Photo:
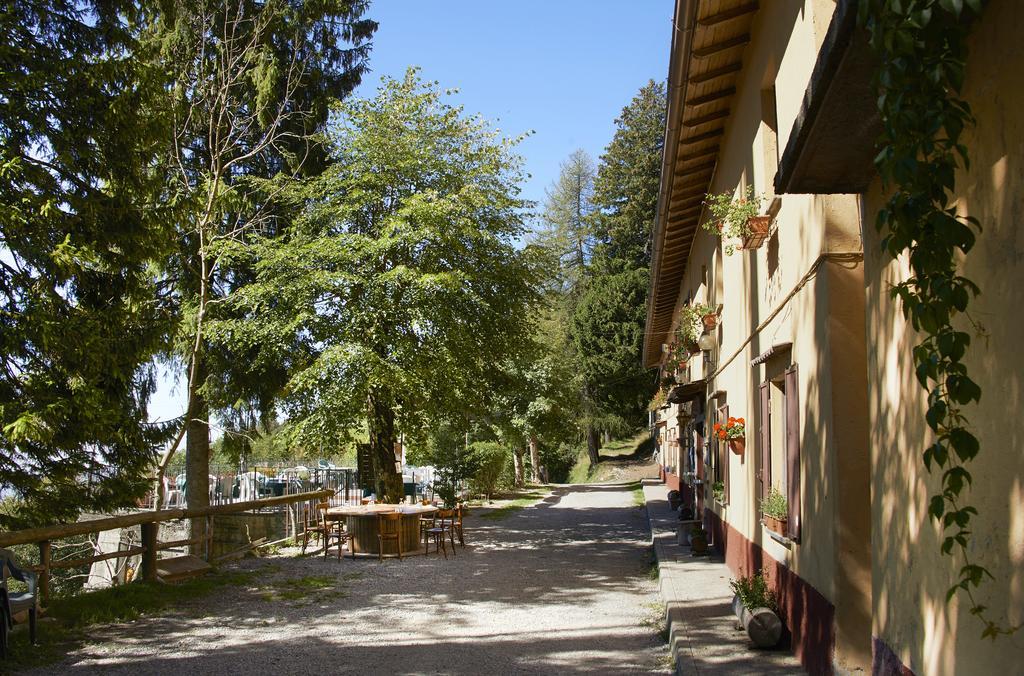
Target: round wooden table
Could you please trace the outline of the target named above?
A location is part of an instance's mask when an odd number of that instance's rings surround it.
[[[402,514],[400,527],[402,555],[418,553],[421,548],[419,521],[421,516],[434,513],[438,508],[431,505],[397,505],[375,504],[374,505],[342,506],[330,508],[327,513],[329,518],[346,518],[350,539],[350,545],[352,553],[378,555],[380,542],[378,538],[379,531],[378,514],[398,512]],[[385,542],[383,554],[394,556],[397,552],[393,542]]]

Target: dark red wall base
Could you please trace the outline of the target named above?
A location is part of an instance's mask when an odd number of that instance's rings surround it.
[[[785,566],[765,554],[761,546],[748,539],[709,509],[705,513],[705,524],[717,549],[721,552],[729,569],[736,575],[745,575],[764,570],[769,582],[778,595],[782,619],[789,633],[790,647],[810,674],[831,674],[834,648],[834,607],[823,595]]]
[[[680,481],[680,477],[672,473],[666,472],[662,466],[660,469],[661,480],[666,484],[668,490],[675,490],[679,491],[681,483]]]

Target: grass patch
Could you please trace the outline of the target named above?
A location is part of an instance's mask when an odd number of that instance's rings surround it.
[[[568,482],[574,484],[581,484],[605,481],[614,478],[615,468],[632,461],[648,457],[653,450],[653,442],[648,431],[642,431],[631,437],[613,440],[601,447],[599,452],[600,462],[595,465],[590,464],[589,456],[585,446],[580,449],[576,461],[569,474]]]
[[[590,462],[588,454],[584,447],[579,452],[575,463],[570,471],[568,479],[568,483],[573,484],[580,484],[589,482],[593,474],[593,468]]]
[[[534,504],[545,497],[546,493],[536,492],[528,492],[519,495],[509,503],[485,513],[481,514],[481,518],[487,519],[498,520],[505,518],[517,511]]]
[[[304,600],[310,603],[338,598],[346,597],[348,593],[338,586],[340,581],[354,578],[347,576],[340,578],[335,575],[312,575],[302,578],[274,581],[273,587],[262,593],[262,597],[267,601],[282,600],[295,601]]]
[[[660,602],[646,603],[642,605],[649,611],[642,620],[641,625],[650,629],[656,633],[664,643],[668,643],[670,637],[670,633],[667,618],[667,607],[665,603]]]
[[[642,487],[642,483],[638,480],[628,485],[627,488],[631,490],[634,507],[643,508],[646,506],[646,498]]]
[[[183,600],[205,596],[224,586],[244,586],[252,583],[257,575],[263,576],[268,571],[219,571],[174,585],[157,583],[136,582],[126,585],[50,600],[45,619],[41,619],[37,633],[38,645],[30,646],[27,624],[10,636],[11,648],[10,656],[3,666],[11,671],[47,665],[64,657],[71,648],[85,640],[84,629],[93,625],[132,621],[144,615],[179,606]]]
[[[600,450],[600,456],[608,458],[614,458],[624,456],[630,456],[636,454],[641,448],[650,438],[650,434],[646,430],[628,438],[614,440],[603,446]]]
[[[648,546],[647,551],[646,566],[645,564],[647,578],[652,581],[657,581],[660,576],[660,570],[658,561],[653,548]]]

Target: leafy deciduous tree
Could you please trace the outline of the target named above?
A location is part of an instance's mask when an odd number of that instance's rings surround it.
[[[224,340],[262,346],[264,360],[286,359],[295,365],[284,406],[302,434],[334,436],[368,421],[370,442],[366,449],[377,495],[394,500],[402,496],[401,479],[395,467],[394,448],[399,427],[410,441],[424,440],[431,421],[464,418],[488,409],[500,361],[515,357],[530,334],[529,309],[537,298],[533,251],[518,249],[513,242],[523,231],[523,200],[519,197],[520,159],[512,152],[516,141],[503,139],[482,120],[444,102],[436,84],[423,84],[412,69],[403,80],[385,80],[376,98],[346,103],[339,111],[340,123],[328,134],[333,165],[322,175],[296,188],[291,195],[303,215],[286,237],[235,247],[234,256],[254,261],[257,280],[239,289],[228,302],[249,319],[226,321],[218,330]]]

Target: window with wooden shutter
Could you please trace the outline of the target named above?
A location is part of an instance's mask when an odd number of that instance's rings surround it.
[[[764,382],[759,387],[759,435],[760,469],[758,475],[760,500],[766,499],[771,487],[771,444],[770,421],[770,382]]]
[[[715,435],[716,451],[716,462],[718,467],[718,471],[716,475],[716,480],[722,482],[724,487],[724,492],[723,499],[728,503],[729,495],[729,461],[727,447],[727,442],[721,440]],[[717,415],[717,421],[724,425],[728,419],[729,413],[728,404],[718,408]]]
[[[785,373],[786,456],[787,460],[787,495],[788,513],[787,534],[790,539],[799,540],[801,527],[800,456],[800,415],[797,365],[793,364]]]

